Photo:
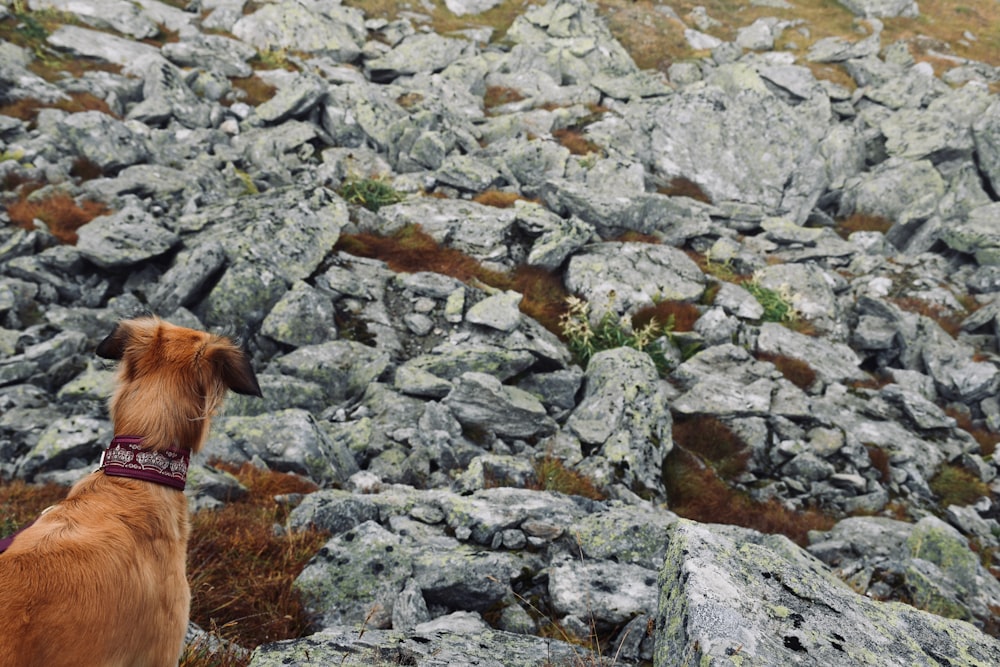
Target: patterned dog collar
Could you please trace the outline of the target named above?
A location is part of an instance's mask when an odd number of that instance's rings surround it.
[[[143,438],[136,436],[115,436],[110,445],[102,455],[100,467],[106,475],[134,478],[164,485],[181,490],[185,488],[190,456],[190,450],[169,449],[164,451],[145,450],[142,445]]]

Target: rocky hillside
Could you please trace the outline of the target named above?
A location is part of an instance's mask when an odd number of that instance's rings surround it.
[[[1000,69],[984,62],[883,39],[896,17],[920,16],[913,0],[842,0],[856,31],[790,48],[813,28],[784,0],[746,2],[766,15],[722,32],[711,13],[651,4],[651,13],[682,32],[689,57],[644,70],[590,3],[570,0],[523,8],[501,36],[484,29],[429,31],[419,8],[384,19],[332,0],[158,2],[153,0],[7,0],[0,8],[0,179],[0,478],[68,482],[92,468],[111,432],[104,403],[112,371],[94,360],[93,348],[118,319],[144,313],[243,336],[259,373],[264,400],[231,400],[188,486],[193,508],[223,504],[236,481],[211,463],[247,463],[307,476],[322,488],[301,500],[283,530],[319,527],[332,535],[295,582],[316,620],[316,635],[257,647],[250,665],[580,665],[1000,665],[999,507],[994,448],[1000,437],[1000,223]],[[446,2],[455,16],[490,11],[496,2]]]

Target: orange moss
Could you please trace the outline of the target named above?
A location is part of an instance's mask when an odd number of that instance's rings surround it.
[[[519,91],[513,88],[498,86],[488,86],[484,95],[484,107],[487,111],[500,106],[511,103],[521,101],[525,99],[524,95]]]
[[[766,533],[783,534],[801,546],[808,545],[808,532],[812,530],[829,530],[836,523],[833,518],[815,510],[799,511],[790,510],[776,500],[756,501],[726,484],[711,467],[706,465],[693,454],[676,445],[666,459],[664,476],[670,510],[683,517],[704,523],[722,523],[746,527]]]
[[[533,201],[515,192],[507,192],[495,190],[488,190],[473,197],[473,201],[483,205],[499,208],[509,208],[513,207],[514,203],[519,200],[526,201]]]
[[[675,419],[672,434],[675,445],[687,452],[696,455],[704,460],[712,463],[718,475],[725,479],[730,479],[745,471],[751,452],[744,442],[722,421],[712,415],[698,415]]]
[[[661,240],[655,236],[632,230],[628,230],[619,236],[609,240],[613,242],[633,242],[653,244],[662,244]]]
[[[818,375],[805,360],[774,353],[757,352],[755,355],[758,360],[770,362],[783,374],[785,378],[806,392],[815,382]]]
[[[574,155],[586,156],[592,153],[603,154],[603,149],[598,145],[586,138],[579,130],[571,128],[556,129],[552,133],[553,137],[556,139]]]
[[[335,249],[359,256],[378,259],[387,263],[393,271],[410,273],[421,271],[430,271],[453,277],[464,282],[480,281],[495,288],[520,292],[524,297],[520,306],[521,311],[538,321],[549,330],[559,335],[559,318],[564,311],[567,294],[559,276],[538,267],[522,266],[509,273],[494,271],[482,267],[478,261],[456,249],[442,247],[416,224],[387,237],[366,233],[342,235]]]
[[[880,232],[886,234],[893,225],[892,221],[882,216],[859,213],[855,213],[845,218],[836,222],[835,230],[842,238],[847,239],[852,233],[860,231],[869,231]]]
[[[945,331],[953,337],[957,337],[961,330],[962,321],[967,314],[959,314],[954,312],[950,308],[915,297],[897,297],[888,299],[893,303],[905,311],[919,314],[928,317],[933,320]]]
[[[995,453],[997,444],[1000,443],[1000,434],[992,432],[981,426],[976,425],[970,414],[950,408],[945,409],[946,414],[956,420],[958,427],[970,434],[980,444],[980,454],[985,457],[991,456]]]
[[[67,94],[69,99],[61,99],[51,102],[47,102],[34,98],[22,98],[0,107],[0,114],[14,117],[26,122],[34,121],[40,109],[47,108],[53,108],[72,113],[88,111],[98,111],[117,118],[105,101],[89,92],[72,92]]]
[[[74,161],[71,167],[70,174],[78,181],[89,181],[103,176],[103,171],[101,167],[95,163],[83,157],[77,157]]]
[[[251,650],[262,643],[303,636],[310,630],[310,621],[292,585],[295,577],[329,537],[316,530],[289,531],[279,536],[272,531],[275,523],[284,524],[291,505],[276,503],[274,495],[308,493],[318,488],[309,481],[294,475],[261,470],[247,464],[242,467],[223,465],[217,466],[236,475],[249,491],[244,498],[230,502],[216,510],[204,510],[193,515],[188,560],[188,576],[192,591],[191,619],[204,628],[218,628],[219,635]]]
[[[694,304],[681,301],[663,301],[640,309],[633,314],[631,320],[634,329],[641,329],[653,320],[662,325],[667,325],[672,322],[672,331],[686,332],[693,330],[695,323],[702,314]]]
[[[686,197],[706,203],[711,204],[711,200],[698,184],[688,178],[682,177],[678,177],[673,179],[667,184],[657,189],[660,194],[675,197]]]
[[[891,480],[890,463],[890,458],[888,453],[877,445],[865,443],[864,446],[867,452],[873,468],[879,472],[880,478],[883,483],[887,483]]]
[[[262,79],[254,74],[249,77],[242,78],[236,77],[230,79],[234,88],[241,91],[246,95],[240,100],[231,100],[222,102],[228,105],[236,101],[241,101],[251,106],[257,106],[271,99],[277,91],[275,87],[267,83]]]
[[[554,457],[547,456],[534,463],[535,479],[527,485],[528,489],[551,491],[572,495],[580,496],[596,500],[605,500],[607,496],[599,490],[592,480],[579,472],[566,467],[563,461]]]
[[[107,214],[109,210],[103,203],[86,200],[77,203],[69,194],[59,192],[39,199],[20,198],[6,206],[8,215],[12,223],[26,229],[34,229],[34,220],[38,219],[44,222],[52,234],[63,243],[73,245],[77,242],[77,230],[98,216]]]

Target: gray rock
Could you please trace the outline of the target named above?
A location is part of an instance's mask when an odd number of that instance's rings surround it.
[[[485,667],[536,667],[540,655],[551,661],[569,664],[581,659],[601,659],[584,647],[558,640],[492,630],[476,635],[459,634],[441,630],[430,633],[412,633],[401,639],[397,631],[374,629],[369,625],[363,638],[358,638],[356,627],[329,628],[307,638],[264,645],[255,650],[250,661],[251,667],[275,667],[292,663],[305,666],[337,664],[346,667],[369,667],[377,660],[408,660],[418,667],[446,667],[450,665],[475,664]],[[627,667],[629,663],[617,662]]]
[[[573,615],[579,618],[590,618],[594,623],[622,624],[638,614],[654,614],[658,593],[656,585],[657,571],[634,565],[602,561],[568,561],[549,569],[549,592],[556,612],[562,616]]]
[[[154,38],[159,32],[156,23],[140,10],[138,6],[124,0],[30,0],[27,5],[33,10],[52,10],[71,13],[82,21],[97,28],[105,29],[109,28],[137,39]]]
[[[434,349],[432,353],[414,357],[403,364],[400,369],[424,371],[444,380],[453,380],[467,372],[487,373],[504,381],[530,368],[535,361],[535,357],[528,351],[504,348],[496,345],[468,342],[453,344],[444,344]]]
[[[466,372],[455,379],[453,389],[443,400],[458,421],[467,426],[488,430],[502,437],[527,438],[552,433],[555,429],[555,424],[547,415],[544,406],[532,395],[516,387],[502,385],[500,380],[491,375],[475,372]]]
[[[332,536],[342,534],[368,521],[378,521],[378,507],[367,497],[340,490],[328,489],[308,494],[298,506],[289,514],[288,525],[293,530],[316,529],[329,532]]]
[[[508,291],[503,293],[490,296],[470,307],[466,313],[466,321],[475,324],[506,332],[513,331],[519,324],[521,320],[519,305],[523,297],[520,293]]]
[[[155,126],[165,126],[172,118],[187,128],[203,128],[212,126],[212,107],[196,95],[187,84],[181,70],[158,55],[151,57],[144,57],[129,64],[141,73],[143,80],[142,101],[129,110],[127,118]]]
[[[907,17],[911,18],[919,16],[919,9],[916,0],[839,0],[840,4],[844,6],[856,16],[867,18],[878,18]]]
[[[662,464],[673,445],[671,434],[672,421],[666,398],[666,391],[648,354],[626,347],[599,352],[593,356],[587,368],[584,398],[566,421],[566,427],[584,443],[593,448],[616,468],[623,483],[640,493],[663,495]]]
[[[758,664],[793,664],[808,655],[810,660],[834,664],[863,659],[887,665],[932,665],[945,658],[953,664],[988,664],[1000,659],[1000,642],[984,635],[967,623],[946,619],[906,607],[880,603],[854,593],[814,559],[781,536],[752,537],[743,529],[710,527],[683,521],[677,523],[670,537],[670,550],[660,577],[660,593],[657,625],[665,629],[655,650],[655,664],[671,664],[677,655],[689,656],[692,661],[728,660],[734,654]]]
[[[170,268],[161,276],[148,296],[150,306],[156,311],[166,316],[182,306],[188,306],[199,300],[211,278],[225,266],[226,257],[221,244],[214,242],[207,242],[190,249],[182,249],[175,258]]]
[[[369,383],[377,379],[388,366],[388,356],[380,350],[354,341],[337,340],[313,345],[302,346],[292,352],[277,359],[276,366],[283,373],[322,385],[329,400],[335,403],[359,397]]]
[[[977,262],[983,265],[995,265],[1000,264],[1000,238],[996,235],[992,223],[1000,212],[1000,203],[991,203],[977,208],[970,211],[964,220],[957,221],[941,229],[939,235],[942,241],[950,247],[954,249],[974,256]]]
[[[287,119],[307,113],[317,105],[326,93],[326,86],[324,82],[316,77],[305,75],[298,75],[280,87],[275,95],[265,102],[257,106],[255,110],[257,118],[266,123],[278,123]]]
[[[719,67],[702,87],[684,89],[649,111],[649,121],[652,125],[648,150],[654,172],[666,180],[684,177],[694,182],[715,202],[733,200],[760,205],[770,211],[788,216],[797,222],[803,222],[826,185],[826,173],[818,149],[827,130],[830,115],[829,100],[825,95],[816,94],[796,106],[789,106],[769,90],[759,75],[746,65],[735,64]],[[754,164],[752,171],[745,168],[746,164]]]
[[[337,336],[334,305],[329,297],[302,281],[296,281],[273,308],[261,324],[261,333],[279,342],[296,347],[323,343]]]
[[[434,33],[416,33],[405,38],[389,52],[379,57],[367,61],[366,65],[373,81],[383,82],[390,81],[404,75],[411,75],[420,72],[437,72],[469,53],[471,45],[468,41],[443,37]]]
[[[349,476],[357,471],[353,459],[338,452],[309,412],[299,409],[288,409],[270,414],[248,417],[234,416],[218,418],[218,430],[227,434],[235,447],[241,451],[247,460],[258,457],[269,466],[284,472],[294,472],[308,476],[319,483],[343,483]],[[207,448],[211,456],[211,443]]]
[[[160,50],[163,56],[180,67],[199,67],[222,74],[223,76],[244,78],[253,75],[253,68],[246,62],[256,55],[256,50],[247,44],[223,35],[207,34],[196,34],[180,41],[164,44]]]
[[[19,463],[18,474],[29,479],[42,472],[68,468],[78,468],[94,461],[110,439],[112,434],[110,424],[106,421],[87,417],[80,416],[58,419],[48,425],[40,435],[37,442]]]
[[[590,303],[593,317],[598,319],[605,313],[620,313],[627,312],[662,301],[693,301],[698,299],[704,290],[705,278],[698,266],[679,249],[667,246],[636,243],[604,243],[588,246],[570,258],[564,280],[569,291],[581,295]]]
[[[972,133],[980,168],[985,176],[989,181],[994,192],[1000,191],[1000,103],[993,101],[986,109],[979,119],[975,120],[972,126]]]
[[[159,224],[148,212],[133,204],[113,213],[96,218],[79,230],[77,246],[82,255],[99,266],[107,268],[127,267],[164,254],[176,245],[180,239],[176,234]]]
[[[776,323],[763,323],[757,342],[757,350],[764,353],[781,355],[806,361],[824,382],[837,382],[852,379],[860,379],[865,375],[859,367],[861,359],[846,345],[810,337],[793,331]]]
[[[128,125],[104,113],[96,111],[86,111],[67,115],[59,119],[58,126],[65,139],[77,154],[97,165],[104,174],[113,175],[125,167],[148,160],[150,152],[144,137],[131,129]]]
[[[363,625],[369,628],[386,628],[391,626],[393,604],[413,571],[413,550],[398,536],[373,521],[366,521],[355,528],[332,537],[296,578],[294,586],[302,597],[309,612],[314,615],[322,626],[347,625]]]
[[[236,21],[232,28],[232,34],[263,52],[273,51],[278,52],[288,49],[325,56],[340,62],[351,62],[360,56],[364,35],[363,19],[359,10],[328,3],[303,4],[292,0],[265,5]]]

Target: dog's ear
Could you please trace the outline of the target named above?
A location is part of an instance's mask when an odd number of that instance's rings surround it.
[[[240,394],[262,397],[262,393],[255,373],[246,354],[234,346],[226,345],[218,348],[212,358],[218,370],[219,375],[227,387],[233,391]]]
[[[114,360],[122,360],[130,333],[128,327],[123,323],[118,323],[109,335],[99,343],[96,349],[96,354],[102,358]]]

